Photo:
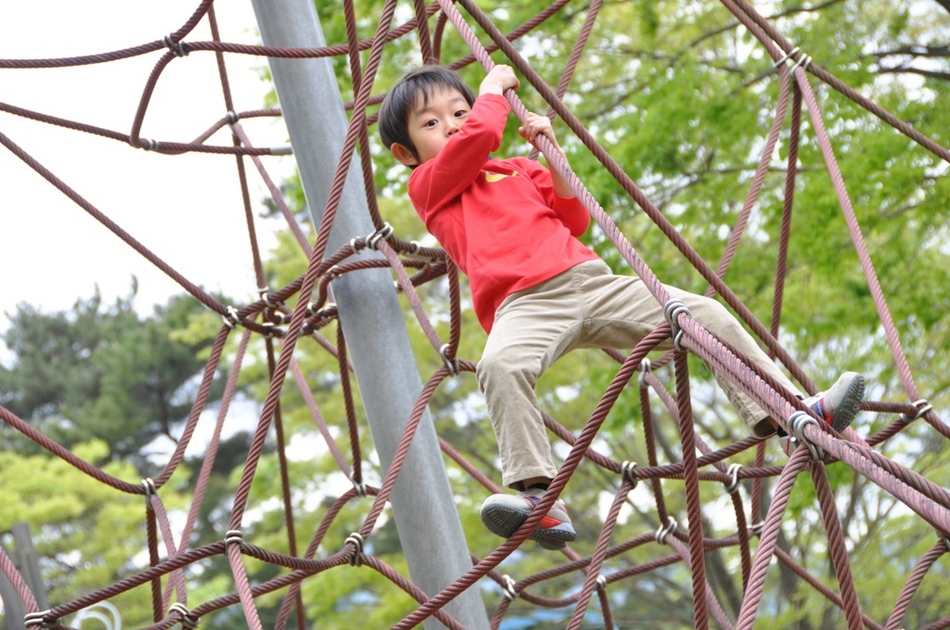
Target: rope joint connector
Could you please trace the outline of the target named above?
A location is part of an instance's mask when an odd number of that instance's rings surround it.
[[[443,344],[438,351],[451,376],[457,376],[461,371],[459,359],[455,358],[449,358],[448,355],[449,344]]]
[[[739,479],[738,474],[743,465],[736,463],[732,463],[726,473],[730,475],[730,482],[725,487],[726,492],[729,494],[734,494],[737,492],[739,485]]]
[[[913,403],[917,410],[913,417],[905,416],[906,419],[910,421],[916,420],[922,417],[934,409],[927,399],[920,399]]]
[[[678,525],[676,521],[672,516],[668,516],[667,523],[665,526],[661,525],[656,532],[656,541],[660,544],[665,544],[667,536],[676,532],[678,528]]]
[[[59,625],[59,620],[55,619],[48,621],[44,618],[51,613],[51,609],[46,611],[27,613],[24,617],[24,623],[27,628],[34,628],[49,629]]]
[[[237,309],[233,306],[227,306],[227,314],[222,316],[222,320],[227,327],[233,330],[236,327],[240,320]]]
[[[641,363],[640,368],[640,373],[638,377],[638,382],[641,387],[646,385],[646,375],[652,372],[652,363],[648,358],[644,358]]]
[[[804,430],[806,426],[811,425],[820,429],[818,421],[810,415],[802,411],[797,411],[792,414],[788,420],[788,433],[797,440],[799,444],[804,444],[808,449],[811,455],[812,460],[816,462],[825,461],[827,458],[827,453],[817,445],[804,437]]]
[[[169,614],[176,611],[181,617],[180,621],[183,628],[187,630],[192,630],[198,627],[199,620],[190,614],[190,612],[183,603],[175,602],[169,609]]]
[[[503,594],[509,601],[513,601],[518,598],[519,595],[516,589],[516,581],[507,574],[503,574],[502,578],[504,581]]]
[[[382,227],[366,237],[366,244],[370,249],[377,250],[380,240],[387,240],[394,234],[394,228],[388,223],[384,223]]]
[[[345,539],[345,544],[353,544],[355,549],[350,561],[351,566],[357,567],[362,565],[361,557],[363,553],[364,543],[364,538],[357,532],[353,532]]]
[[[638,467],[637,462],[627,461],[623,461],[621,468],[622,477],[631,483],[631,490],[635,489],[639,483],[639,477],[636,476],[635,471]]]
[[[167,48],[178,57],[187,57],[190,51],[186,45],[183,42],[174,40],[171,34],[164,36],[162,41]]]
[[[675,349],[680,352],[685,351],[682,345],[682,337],[684,333],[677,320],[682,313],[690,316],[690,312],[683,302],[677,299],[670,299],[664,306],[664,311],[665,317],[671,328],[671,334]]]
[[[144,489],[144,496],[147,508],[151,506],[151,498],[157,495],[157,487],[154,481],[150,478],[145,478],[140,482]]]
[[[237,544],[240,546],[244,541],[243,537],[243,533],[239,530],[228,530],[225,535],[224,542],[226,546],[232,544]]]

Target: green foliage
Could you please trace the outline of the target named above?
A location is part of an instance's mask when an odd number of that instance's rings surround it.
[[[17,522],[29,525],[49,599],[53,603],[69,601],[117,582],[148,567],[145,521],[145,505],[141,496],[124,494],[81,472],[63,460],[40,454],[25,456],[0,450],[0,478],[17,482],[1,484],[0,495],[4,508],[0,513],[0,532],[9,531]],[[133,628],[151,623],[151,596],[148,589],[140,588],[120,595],[111,600],[122,612],[122,621]],[[109,446],[101,441],[90,441],[74,445],[75,455],[86,461],[103,461],[109,459]],[[105,472],[123,480],[135,480],[136,472],[131,463],[114,461],[102,467]],[[184,500],[173,491],[163,491],[161,495],[167,510],[181,509]]]
[[[107,440],[110,445],[109,458],[130,458],[144,468],[140,450],[157,436],[171,436],[173,427],[188,416],[194,397],[193,377],[204,367],[198,354],[209,345],[211,336],[184,332],[204,307],[188,296],[173,297],[166,306],[156,306],[153,316],[142,319],[133,309],[134,294],[107,307],[98,294],[87,300],[79,300],[71,310],[46,314],[25,303],[18,306],[2,339],[15,357],[11,367],[0,366],[0,404],[66,447],[92,439]],[[9,432],[15,444],[28,451],[31,447]]]

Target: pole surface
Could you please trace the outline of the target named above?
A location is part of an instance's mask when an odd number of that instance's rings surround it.
[[[371,431],[384,472],[388,470],[422,385],[389,270],[380,269],[352,272],[333,281],[333,290]],[[391,496],[392,512],[413,583],[432,597],[473,567],[431,418],[427,411],[415,434],[409,454]],[[269,63],[313,222],[319,226],[344,142],[348,122],[336,79],[328,59],[270,59]],[[315,48],[327,45],[313,0],[252,0],[264,46]],[[331,253],[355,238],[375,232],[368,210],[358,158],[353,157],[327,249]],[[445,608],[467,630],[489,629],[487,613],[478,588],[469,588]],[[428,630],[444,626],[431,616],[423,625]],[[365,251],[360,256],[380,256],[379,252]]]

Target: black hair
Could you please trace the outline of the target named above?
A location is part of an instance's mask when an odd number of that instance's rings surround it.
[[[470,106],[474,104],[475,96],[471,89],[466,85],[457,72],[447,67],[435,64],[427,64],[411,70],[401,77],[384,99],[379,111],[378,120],[380,136],[384,146],[391,149],[393,143],[399,143],[411,151],[414,156],[418,157],[416,148],[409,135],[408,120],[412,110],[421,93],[424,105],[435,91],[445,89],[454,89],[461,93]]]

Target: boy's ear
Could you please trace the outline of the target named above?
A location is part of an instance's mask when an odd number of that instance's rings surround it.
[[[403,164],[410,167],[419,165],[419,161],[410,149],[399,143],[393,143],[390,148],[390,150],[394,157]]]

